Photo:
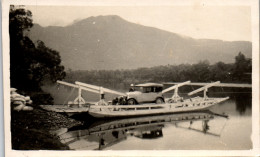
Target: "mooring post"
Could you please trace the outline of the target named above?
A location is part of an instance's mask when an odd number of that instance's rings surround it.
[[[100,100],[104,100],[105,99],[104,90],[103,92],[103,87],[100,87]]]
[[[81,107],[82,107],[81,100],[82,102],[82,95],[81,97],[82,92],[81,91],[81,87],[79,85],[78,96],[78,106]]]
[[[208,98],[207,94],[208,90],[208,88],[205,88],[204,93],[204,100]]]
[[[102,105],[107,105],[107,104],[104,99],[105,99],[105,94],[103,88],[104,87],[99,87],[100,99],[99,103],[97,104]]]

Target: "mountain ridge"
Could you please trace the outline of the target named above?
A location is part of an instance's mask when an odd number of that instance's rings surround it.
[[[212,39],[195,39],[191,37],[181,35],[156,28],[144,26],[129,22],[116,15],[112,15],[108,16],[104,16],[90,17],[76,22],[67,26],[53,26],[43,27],[37,24],[34,25],[28,35],[33,41],[42,40],[47,46],[60,52],[62,63],[67,69],[69,68],[75,70],[95,70],[128,69],[132,69],[140,67],[148,67],[171,64],[192,63],[196,63],[201,60],[209,60],[211,64],[220,61],[228,63],[234,62],[234,57],[240,52],[244,53],[246,57],[251,57],[252,43],[248,41],[227,41]]]

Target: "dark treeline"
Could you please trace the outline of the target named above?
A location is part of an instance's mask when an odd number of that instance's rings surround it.
[[[52,98],[50,94],[46,93],[41,90],[41,86],[46,82],[55,82],[64,78],[66,74],[64,71],[65,67],[61,65],[61,58],[58,51],[52,49],[46,46],[43,41],[38,40],[37,43],[33,43],[33,41],[24,33],[29,31],[33,25],[32,15],[31,11],[27,10],[22,6],[17,6],[11,5],[9,15],[9,24],[10,46],[10,79],[11,87],[18,89],[18,92],[24,95],[29,95],[35,104],[51,103]]]
[[[251,79],[252,67],[251,59],[247,58],[240,52],[235,58],[235,63],[228,64],[221,62],[216,63],[212,65],[207,61],[201,61],[196,64],[189,64],[173,65],[159,66],[148,68],[141,68],[130,70],[98,70],[82,71],[84,70],[76,71],[68,70],[67,72],[66,81],[71,82],[79,81],[92,84],[99,85],[107,87],[116,88],[127,88],[130,84],[134,83],[155,82],[181,82],[189,80],[193,82],[206,82],[219,81],[227,83],[251,83]]]

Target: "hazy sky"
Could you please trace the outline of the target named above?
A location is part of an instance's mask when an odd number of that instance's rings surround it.
[[[87,18],[91,16],[108,15],[117,15],[128,21],[142,25],[154,27],[176,33],[196,38],[219,39],[231,41],[236,40],[242,40],[251,41],[251,12],[250,7],[240,6],[117,6],[113,7],[109,6],[89,6],[85,7],[81,6],[26,6],[26,8],[32,11],[34,23],[38,23],[42,26],[65,26],[71,24],[76,20]]]

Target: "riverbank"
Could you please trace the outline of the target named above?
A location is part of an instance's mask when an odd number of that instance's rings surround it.
[[[62,144],[57,137],[51,134],[50,132],[61,128],[69,128],[83,123],[82,121],[76,120],[68,117],[68,116],[54,112],[46,111],[38,107],[34,107],[34,111],[19,111],[21,112],[13,111],[11,113],[11,123],[12,149],[19,150],[65,150],[70,149],[66,145]]]

